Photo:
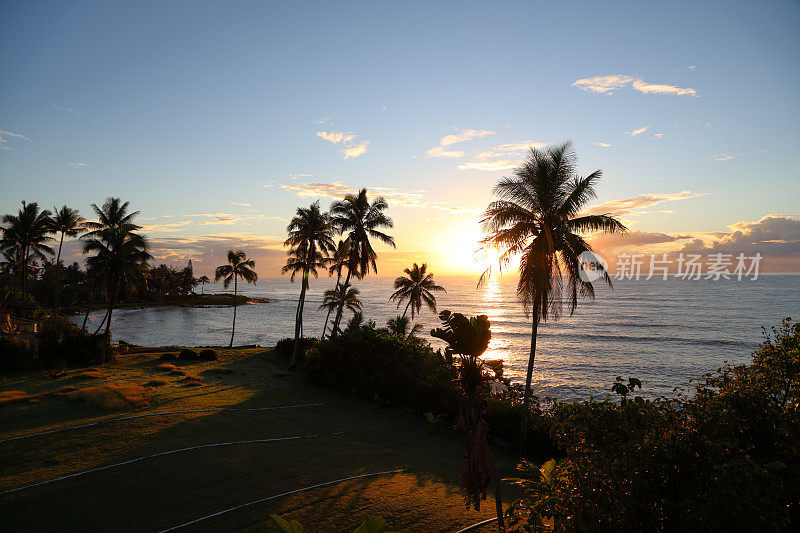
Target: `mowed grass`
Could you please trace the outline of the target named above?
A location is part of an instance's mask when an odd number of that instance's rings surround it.
[[[464,453],[463,435],[442,425],[431,431],[422,415],[382,406],[348,395],[307,385],[300,375],[285,372],[285,363],[265,349],[219,350],[219,361],[162,363],[157,352],[120,356],[118,361],[90,369],[74,369],[54,380],[41,373],[6,376],[0,382],[0,439],[133,415],[226,407],[232,410],[183,413],[137,418],[1,443],[0,492],[77,472],[170,450],[214,443],[299,436],[308,437],[289,441],[206,448],[157,457],[0,496],[4,531],[61,531],[68,528],[86,531],[153,531],[175,526],[231,507],[306,486],[360,474],[404,468],[402,473],[350,481],[250,506],[192,525],[186,531],[252,530],[275,531],[267,515],[275,513],[301,521],[309,531],[349,531],[371,516],[384,516],[391,531],[451,531],[493,516],[494,504],[490,497],[480,511],[466,510],[458,490],[458,473]],[[495,450],[502,476],[513,475],[514,457]],[[288,409],[246,410],[301,404],[325,404]],[[101,377],[75,378],[88,371]]]

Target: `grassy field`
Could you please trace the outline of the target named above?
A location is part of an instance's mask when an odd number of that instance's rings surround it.
[[[220,360],[207,362],[160,361],[160,352],[123,355],[115,362],[89,369],[73,369],[54,379],[39,372],[6,376],[0,382],[0,440],[126,416],[160,412],[227,407],[231,410],[143,417],[0,442],[0,492],[165,451],[222,442],[304,436],[300,439],[202,448],[155,457],[0,495],[0,510],[4,531],[82,530],[159,531],[242,504],[307,486],[366,473],[405,468],[403,472],[341,483],[245,507],[186,527],[180,531],[244,530],[275,531],[268,517],[272,512],[301,521],[309,531],[349,531],[371,516],[384,516],[391,531],[451,531],[493,516],[494,502],[489,498],[478,512],[465,509],[457,485],[464,445],[462,435],[445,427],[430,426],[422,416],[308,385],[301,376],[284,372],[285,363],[265,349],[220,350]],[[514,458],[495,451],[502,475],[513,474]],[[287,409],[253,410],[266,407],[317,404]]]

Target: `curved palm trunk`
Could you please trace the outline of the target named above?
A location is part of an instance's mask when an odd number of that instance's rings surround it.
[[[404,319],[410,306],[412,302],[411,303],[411,299],[409,299],[409,301],[404,310],[404,311],[402,316]]]
[[[59,306],[59,300],[61,280],[60,262],[60,258],[63,246],[64,232],[61,232],[61,237],[57,255],[56,266],[56,289],[54,311],[54,316],[58,316]]]
[[[82,326],[82,328],[85,332],[86,328],[87,320],[92,308],[94,296],[94,290],[90,289],[89,299],[89,303],[85,314]]]
[[[533,312],[530,353],[527,370],[525,388],[523,399],[521,418],[520,441],[520,454],[526,454],[526,444],[531,394],[531,387],[533,367],[534,367],[539,318],[538,311],[536,307]]]
[[[232,348],[234,339],[236,319],[237,309],[237,277],[234,272],[234,309],[232,329],[231,340],[230,338],[229,348]]]
[[[304,306],[304,302],[306,291],[308,284],[308,272],[307,270],[303,272],[303,278],[300,297],[299,296],[296,318],[295,333],[292,353],[288,369],[293,370],[297,365],[299,353],[300,338],[302,330],[302,323]]]
[[[324,339],[326,333],[329,320],[332,310],[332,309],[333,308],[329,307],[321,337],[321,339]],[[341,270],[339,270],[335,287],[338,291],[339,289],[340,291],[339,286],[341,278]]]
[[[343,311],[345,300],[345,291],[341,289],[341,294],[336,316],[331,334],[331,338],[335,337],[338,333]],[[348,267],[348,273],[344,282],[343,287],[348,286],[351,275],[351,271]]]

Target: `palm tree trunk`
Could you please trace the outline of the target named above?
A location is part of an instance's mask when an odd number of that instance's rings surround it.
[[[411,305],[411,299],[409,299],[409,301],[407,305],[404,310],[402,317],[405,318],[405,317],[410,305]]]
[[[336,317],[334,321],[333,328],[331,333],[331,337],[335,337],[337,335],[342,317],[345,300],[345,292],[344,287],[347,287],[349,283],[349,279],[351,278],[351,270],[349,267],[347,275],[341,291],[339,305],[337,311]]]
[[[237,277],[234,271],[234,308],[233,321],[231,339],[229,344],[229,348],[232,348],[234,339],[236,319],[237,307]]]
[[[115,280],[109,301],[109,307],[108,311],[105,335],[109,337],[110,341],[110,329],[112,314],[118,297],[119,291],[116,280]]]
[[[322,334],[321,339],[324,339],[327,329],[328,322],[332,311],[332,308],[329,307],[324,326]],[[341,278],[341,270],[340,268],[337,278],[337,281],[335,287],[338,291]]]
[[[90,292],[89,297],[90,295],[89,301],[82,325],[82,328],[85,332],[86,328],[87,320],[92,308],[94,295],[94,290],[90,288]]]
[[[520,453],[524,455],[526,452],[526,445],[530,403],[531,395],[531,390],[532,374],[534,365],[535,357],[539,318],[538,312],[537,301],[534,306],[532,325],[530,354],[528,363],[525,387],[523,399],[521,418],[520,443]]]
[[[104,326],[108,317],[108,308],[107,308],[105,313],[101,322],[98,326],[93,335],[97,335]]]
[[[61,232],[61,237],[57,255],[56,266],[56,289],[54,311],[54,316],[58,316],[59,307],[59,303],[60,283],[61,279],[60,264],[60,258],[63,246],[64,232]]]
[[[302,323],[304,302],[307,286],[307,280],[308,272],[307,270],[303,272],[303,276],[301,292],[298,302],[298,306],[296,318],[295,334],[291,358],[289,364],[289,369],[292,370],[297,366],[299,352],[300,338],[302,327]]]
[[[499,531],[505,531],[502,502],[501,481],[498,473],[497,466],[487,440],[485,438],[484,445],[486,446],[489,463],[490,474],[494,482],[495,490],[495,496],[496,510],[498,521]]]

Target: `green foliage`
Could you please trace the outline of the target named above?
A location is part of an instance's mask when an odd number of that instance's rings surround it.
[[[4,336],[0,336],[0,373],[30,370],[35,368],[35,364],[33,360],[31,348],[27,343]]]
[[[280,357],[288,360],[291,357],[293,348],[294,340],[293,338],[286,338],[278,341],[275,348],[275,353]],[[316,338],[302,337],[298,339],[300,343],[299,350],[299,356],[301,360],[310,347],[314,345],[317,340]]]
[[[45,368],[68,366],[84,366],[100,362],[112,351],[106,335],[94,335],[79,328],[69,323],[66,319],[61,318],[56,321],[51,320],[42,322],[39,335],[38,366]]]
[[[509,519],[516,531],[532,531],[550,524],[555,531],[611,530],[678,531],[776,531],[797,530],[800,495],[800,457],[797,450],[800,437],[799,353],[800,327],[787,319],[754,355],[752,365],[726,366],[704,376],[691,399],[644,401],[641,397],[619,403],[593,401],[556,404],[543,416],[562,458],[542,469],[526,462],[520,466],[521,477],[513,481],[523,487],[524,496],[510,507]]]

